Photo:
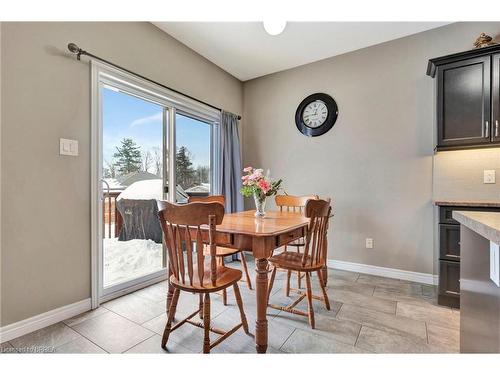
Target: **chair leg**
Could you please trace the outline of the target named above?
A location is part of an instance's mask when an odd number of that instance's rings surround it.
[[[210,335],[209,337],[210,329],[210,297],[209,293],[205,293],[203,307],[203,318],[204,334],[203,349],[203,353],[210,353]]]
[[[287,275],[286,282],[285,293],[288,298],[290,294],[290,287],[291,271],[289,270],[287,270]]]
[[[222,301],[224,306],[227,306],[227,293],[226,289],[223,289],[222,292]]]
[[[277,269],[277,268],[275,265],[272,270],[272,271],[268,286],[268,291],[267,295],[266,304],[270,303],[269,302],[269,300],[271,293],[271,291],[273,287],[275,277]]]
[[[227,306],[227,293],[226,289],[224,289],[220,292],[222,292],[222,301],[224,306]],[[224,261],[224,257],[218,257],[218,259],[220,266],[224,266],[225,265]]]
[[[249,333],[247,320],[244,312],[242,299],[241,296],[237,283],[236,282],[233,286],[236,300],[240,313],[241,320],[244,331],[247,335]]]
[[[301,272],[297,272],[298,284],[298,289],[301,289],[302,288],[301,281],[302,277],[301,276]]]
[[[308,304],[308,310],[309,322],[313,330],[315,327],[315,323],[314,312],[312,302],[312,292],[310,275],[309,271],[305,273],[306,279],[306,293]]]
[[[179,297],[180,291],[179,289],[174,289],[172,300],[172,301],[169,307],[167,322],[164,331],[162,339],[161,348],[166,349],[167,342],[171,331],[172,324],[175,314]]]
[[[319,281],[320,287],[322,291],[324,301],[326,309],[329,310],[330,310],[330,305],[327,293],[325,287],[324,278],[323,280],[322,270],[318,270],[317,272]]]
[[[321,271],[321,272],[323,279],[323,284],[326,288],[327,284],[328,276],[328,268],[325,266],[324,265]]]
[[[247,285],[250,290],[252,290],[252,288],[251,279],[249,274],[246,259],[246,257],[243,250],[240,252],[241,258],[241,260],[243,267],[246,279]]]
[[[202,319],[203,319],[203,296],[200,292],[199,297],[199,318]]]

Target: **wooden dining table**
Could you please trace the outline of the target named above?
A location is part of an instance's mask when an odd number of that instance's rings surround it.
[[[256,349],[258,353],[266,353],[268,344],[267,301],[268,275],[268,259],[272,254],[274,250],[302,237],[305,235],[309,219],[297,212],[268,211],[263,219],[254,216],[255,210],[241,212],[226,214],[221,225],[217,226],[215,239],[216,245],[238,249],[252,252],[256,262],[256,308],[255,337]],[[167,306],[169,306],[174,290],[169,286]],[[326,266],[324,272],[326,273]]]

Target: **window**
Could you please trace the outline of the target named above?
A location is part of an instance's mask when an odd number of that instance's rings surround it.
[[[212,181],[213,179],[211,166],[212,130],[211,124],[176,112],[175,121],[175,145],[176,149],[175,164],[175,179],[178,189],[186,194],[177,201],[185,201],[185,196],[209,196],[212,190]]]

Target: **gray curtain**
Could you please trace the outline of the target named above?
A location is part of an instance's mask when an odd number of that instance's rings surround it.
[[[221,185],[221,194],[225,196],[226,213],[243,211],[243,199],[240,193],[242,172],[239,127],[237,115],[228,112],[222,111],[220,128],[221,132]]]

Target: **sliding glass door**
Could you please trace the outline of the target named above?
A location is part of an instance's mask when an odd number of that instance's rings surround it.
[[[162,237],[160,225],[153,225],[156,221],[156,199],[163,199],[164,173],[163,163],[164,157],[164,107],[114,87],[105,85],[102,89],[103,144],[102,157],[103,208],[104,212],[103,260],[102,280],[104,291],[116,289],[116,285],[124,285],[160,271],[164,268]]]
[[[219,112],[142,81],[138,78],[110,68],[93,66],[93,73],[93,149],[96,154],[96,161],[91,168],[94,180],[93,203],[93,265],[93,307],[104,301],[167,278],[167,259],[160,225],[157,216],[156,200],[167,200],[183,204],[192,196],[205,196],[218,192],[218,141],[218,128]]]
[[[177,198],[178,203],[185,202],[189,196],[209,196],[212,190],[212,171],[211,167],[212,161],[212,125],[208,122],[197,119],[188,115],[177,112],[175,116],[175,146],[176,150],[175,161],[175,179],[178,191]]]

